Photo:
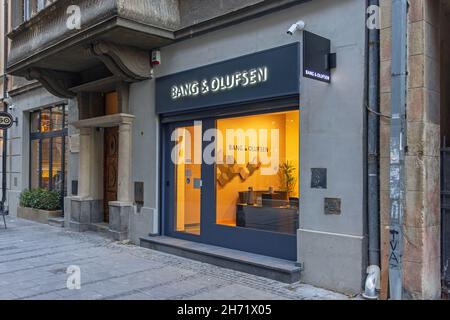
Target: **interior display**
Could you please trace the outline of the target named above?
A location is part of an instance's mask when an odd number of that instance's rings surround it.
[[[217,129],[224,135],[228,132],[234,132],[247,133],[244,137],[236,135],[234,141],[224,141],[222,145],[217,145],[217,154],[225,154],[229,164],[216,164],[216,224],[275,232],[294,234],[298,228],[299,201],[298,182],[299,148],[299,126],[300,114],[298,110],[292,111],[265,114],[243,117],[221,119],[217,120]],[[238,163],[238,159],[245,160],[243,165]],[[257,132],[256,137],[252,136],[251,132]]]
[[[291,234],[295,234],[299,225],[299,216],[297,208],[287,208],[265,207],[238,205],[237,212],[237,226],[239,227],[256,229],[275,232]]]
[[[291,162],[287,161],[286,162],[281,164],[280,167],[279,171],[280,185],[281,190],[285,192],[288,195],[296,190],[295,189],[297,183],[297,179],[296,174],[297,176],[296,167]]]
[[[235,177],[239,176],[241,180],[247,180],[254,172],[260,168],[261,164],[253,164],[249,163],[246,165],[238,165],[234,159],[229,162],[233,162],[233,164],[218,164],[216,169],[217,177],[217,182],[222,186],[224,186],[231,181]]]

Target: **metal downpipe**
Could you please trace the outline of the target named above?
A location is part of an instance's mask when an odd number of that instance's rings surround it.
[[[380,32],[378,28],[369,28],[368,33],[368,78],[367,107],[368,111],[367,120],[367,216],[368,242],[368,258],[369,266],[367,270],[368,275],[366,280],[365,291],[363,295],[366,299],[378,299],[378,293],[380,281],[380,204],[379,157],[379,149],[380,107],[379,81],[380,77]],[[379,0],[368,0],[368,13],[374,5],[379,11]]]

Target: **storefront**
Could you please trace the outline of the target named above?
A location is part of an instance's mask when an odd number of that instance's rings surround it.
[[[299,101],[300,49],[298,42],[156,79],[156,106],[162,122],[163,170],[162,187],[163,193],[162,220],[164,233],[169,236],[292,260],[297,258],[297,231],[299,227],[299,160],[300,120]]]
[[[29,189],[42,188],[59,192],[61,196],[61,207],[63,207],[63,198],[67,195],[68,141],[68,108],[67,104],[56,104],[30,113],[30,170]]]

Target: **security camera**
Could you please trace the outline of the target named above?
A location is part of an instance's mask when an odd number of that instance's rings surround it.
[[[6,96],[5,100],[4,98],[4,103],[8,106],[12,106],[12,98],[8,96]]]
[[[12,111],[16,108],[15,107],[14,105],[11,97],[7,96],[4,100],[4,102],[8,108],[8,110]]]
[[[297,31],[300,31],[304,29],[306,25],[304,21],[302,19],[294,24],[288,29],[287,34],[292,35]]]

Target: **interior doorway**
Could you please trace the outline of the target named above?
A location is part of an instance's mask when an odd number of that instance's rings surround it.
[[[104,170],[103,174],[104,188],[103,206],[104,212],[104,222],[109,223],[109,202],[113,201],[117,201],[118,181],[118,164],[119,132],[119,127],[109,127],[104,129]],[[105,115],[111,115],[119,113],[118,100],[117,92],[105,93]]]
[[[110,128],[105,128],[104,135],[104,197],[103,201],[104,211],[104,222],[109,223],[109,202],[113,201],[117,201],[118,173],[118,127],[112,127]]]

